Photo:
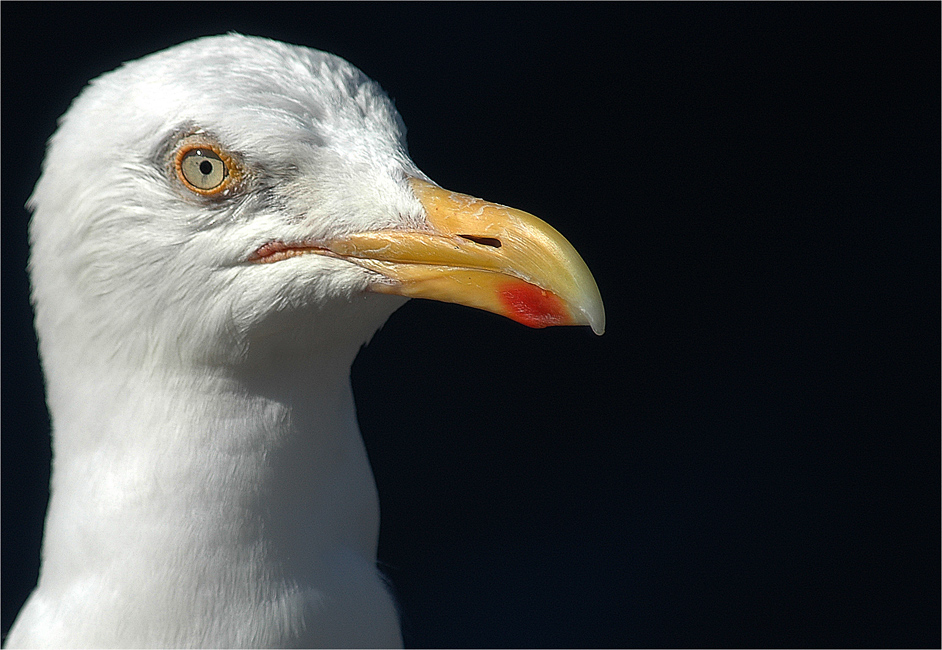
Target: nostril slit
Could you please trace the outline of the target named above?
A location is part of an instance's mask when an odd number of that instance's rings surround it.
[[[461,237],[481,245],[500,248],[502,244],[500,240],[496,238],[467,235],[458,235]]]

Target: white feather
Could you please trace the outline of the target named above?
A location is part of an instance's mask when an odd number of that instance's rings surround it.
[[[274,264],[245,265],[245,256],[267,241],[389,227],[424,228],[424,211],[404,181],[406,175],[422,176],[407,156],[401,119],[382,90],[348,63],[329,54],[257,38],[229,35],[195,40],[131,63],[96,80],[75,100],[51,141],[41,178],[32,197],[30,273],[54,442],[52,481],[39,584],[10,632],[8,647],[393,646],[402,644],[395,606],[375,565],[379,519],[376,490],[355,418],[348,372],[356,352],[404,299],[365,292],[370,272],[327,256],[305,255]],[[175,184],[167,153],[184,133],[205,132],[245,158],[248,188],[234,201],[208,201]]]

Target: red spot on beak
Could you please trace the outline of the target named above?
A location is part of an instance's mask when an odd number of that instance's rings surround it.
[[[500,300],[507,310],[506,316],[520,323],[533,328],[542,328],[559,325],[567,325],[570,321],[570,317],[562,301],[554,294],[529,283],[521,281],[513,281],[505,284],[500,290],[499,294]]]

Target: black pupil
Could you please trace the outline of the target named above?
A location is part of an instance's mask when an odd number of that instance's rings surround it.
[[[211,162],[205,160],[199,164],[199,168],[200,172],[204,175],[208,175],[213,171],[213,166]]]

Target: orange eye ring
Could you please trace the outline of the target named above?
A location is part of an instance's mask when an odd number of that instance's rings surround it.
[[[201,138],[187,138],[178,148],[174,158],[174,167],[178,179],[188,190],[203,196],[224,196],[242,177],[241,168],[234,158],[214,143]]]

